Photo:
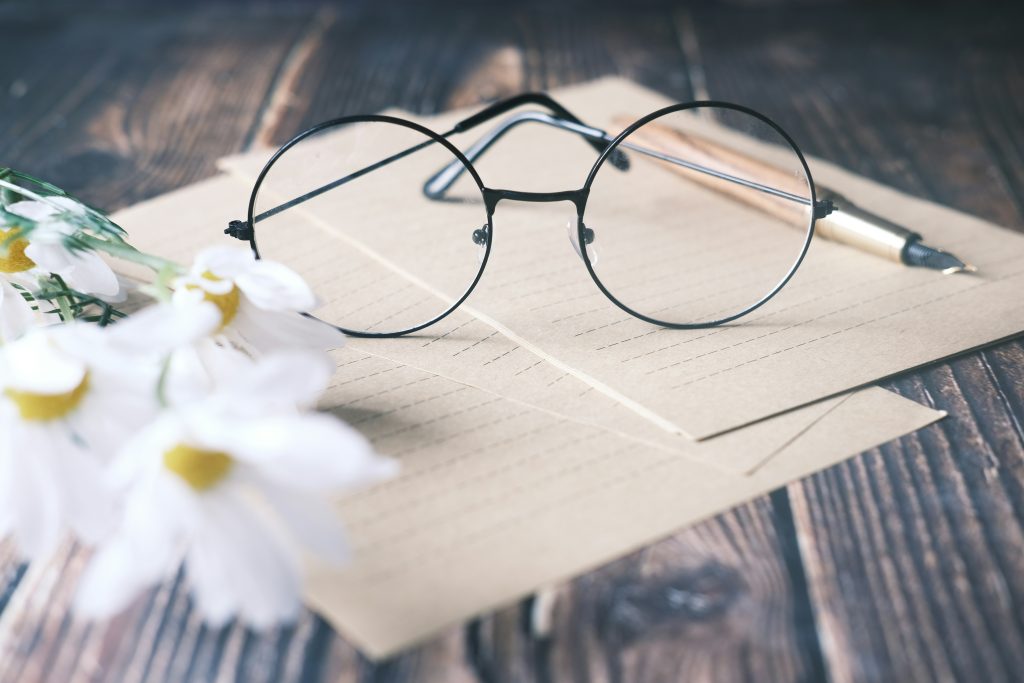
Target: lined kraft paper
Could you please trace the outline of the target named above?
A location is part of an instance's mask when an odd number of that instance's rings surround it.
[[[431,636],[441,628],[515,600],[541,586],[571,577],[692,523],[860,451],[926,425],[943,415],[875,387],[700,443],[672,437],[670,448],[650,436],[670,434],[612,401],[592,401],[590,413],[582,410],[571,420],[552,408],[574,405],[572,395],[581,391],[595,399],[604,395],[534,357],[519,376],[524,386],[537,382],[520,401],[421,367],[434,364],[453,372],[459,361],[482,373],[496,354],[442,348],[423,335],[416,345],[382,346],[397,353],[417,348],[416,367],[366,352],[383,340],[366,340],[334,352],[339,370],[323,404],[364,433],[380,452],[399,459],[403,468],[397,479],[339,502],[339,511],[351,535],[354,563],[341,571],[313,567],[308,603],[372,656],[386,656]],[[187,263],[198,249],[214,242],[247,193],[236,180],[222,176],[121,211],[113,218],[128,229],[136,246]],[[463,345],[526,354],[498,344],[503,335],[472,328],[480,322],[467,317],[462,328],[443,332]],[[713,463],[723,460],[744,464],[755,473],[743,477]],[[329,297],[318,281],[312,286]]]
[[[701,440],[872,382],[888,375],[1020,333],[1024,322],[1018,294],[1024,290],[1024,237],[962,213],[891,190],[814,158],[809,162],[816,181],[838,190],[858,204],[923,233],[929,242],[952,251],[980,268],[976,275],[944,276],[934,271],[906,267],[823,240],[815,240],[797,275],[771,302],[733,324],[708,330],[682,331],[654,327],[619,310],[598,291],[565,236],[565,222],[575,217],[571,205],[500,203],[494,217],[494,245],[484,277],[461,310],[503,333],[521,349],[493,362],[514,373],[532,353],[663,428]],[[359,257],[387,266],[390,289],[408,287],[424,310],[436,308],[436,298],[453,299],[466,283],[453,272],[435,272],[419,257],[432,246],[429,225],[411,232],[398,247],[378,232],[367,231],[359,218],[386,205],[399,224],[415,225],[430,200],[421,196],[399,204],[372,193],[329,192],[284,214],[319,226],[322,245],[333,239],[358,246]],[[485,185],[528,190],[562,190],[580,187],[596,156],[592,149],[567,133],[535,124],[521,126],[493,147],[477,165]],[[604,206],[621,204],[628,213],[621,220],[672,218],[631,201],[646,186],[673,184],[686,219],[712,225],[723,216],[761,226],[773,220],[653,165],[635,161]],[[633,118],[670,103],[665,97],[623,80],[609,79],[556,91],[555,96],[589,123],[617,130],[612,121]],[[689,233],[676,252],[667,238],[646,258],[667,258],[694,265],[724,251],[713,230]],[[267,227],[257,232],[265,255],[309,270],[307,251],[291,240],[292,232]],[[778,152],[696,116],[688,125],[693,131],[771,162]],[[725,281],[743,275],[747,258],[775,245],[770,230],[751,238],[749,247],[729,250]],[[418,187],[438,168],[411,160],[389,170],[396,186]],[[711,311],[729,295],[718,277],[690,283],[692,298]],[[224,160],[223,167],[250,183],[269,155],[259,152]],[[448,203],[450,220],[477,221],[480,206]],[[342,317],[365,302],[350,297],[329,304],[324,314]],[[441,131],[467,111],[421,120]],[[324,138],[322,149],[327,158],[332,145],[344,146],[351,131]],[[487,128],[451,137],[454,143],[466,148]],[[471,199],[475,190],[466,177],[452,195]],[[391,348],[422,343],[422,337],[392,342]],[[636,267],[637,279],[648,271]]]
[[[592,424],[639,440],[657,448],[700,460],[733,473],[748,473],[761,465],[826,413],[839,405],[840,397],[820,401],[748,427],[725,434],[700,445],[649,420],[605,392],[596,390],[567,370],[511,340],[491,326],[462,311],[457,311],[436,326],[410,339],[349,339],[347,346],[514,399],[571,420]],[[135,246],[187,264],[198,250],[211,243],[234,244],[218,234],[239,206],[244,206],[249,190],[236,177],[222,176],[192,185],[117,213],[114,218],[129,230]],[[325,302],[316,312],[329,320],[332,308],[343,305],[330,285],[331,267],[313,272],[309,282]],[[304,235],[295,247],[316,255],[318,232],[315,224],[296,224],[294,235]],[[363,268],[362,273],[369,278],[378,277],[377,270]],[[138,270],[132,274],[145,278],[145,271]],[[869,393],[885,393],[880,389],[871,389]]]
[[[516,600],[542,586],[561,581],[641,547],[678,529],[940,418],[941,414],[875,387],[846,396],[750,476],[737,475],[592,425],[572,421],[501,396],[348,348],[338,353],[340,372],[328,399],[338,414],[368,435],[380,451],[399,457],[403,470],[398,479],[340,502],[340,511],[353,541],[355,563],[343,570],[314,569],[308,592],[308,603],[374,657],[386,656],[425,639],[446,626]]]

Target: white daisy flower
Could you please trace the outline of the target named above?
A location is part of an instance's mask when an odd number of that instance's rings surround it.
[[[46,202],[33,200],[15,202],[5,207],[9,213],[35,221],[36,225],[27,238],[16,236],[21,227],[14,225],[0,231],[0,271],[6,278],[31,290],[36,289],[39,276],[51,273],[58,275],[72,288],[84,293],[107,297],[117,296],[120,288],[118,279],[109,265],[96,252],[85,250],[70,251],[65,244],[66,238],[77,231],[77,227],[63,218],[65,214],[84,214],[86,210],[80,203],[66,197],[49,197]]]
[[[103,464],[110,459],[135,426],[147,422],[156,404],[139,385],[147,389],[155,384],[156,373],[125,363],[124,358],[111,358],[104,348],[102,329],[86,325],[63,325],[36,329],[0,348],[0,538],[11,536],[25,559],[39,558],[51,551],[67,530],[86,543],[96,542],[113,523],[112,499],[104,479]]]
[[[300,410],[313,404],[328,382],[334,366],[321,353],[301,352],[268,355],[253,364],[236,351],[220,349],[226,363],[249,369],[200,400],[170,409],[125,445],[112,471],[118,486],[126,491],[122,525],[100,548],[86,571],[76,599],[76,610],[87,617],[102,618],[120,611],[143,589],[174,574],[182,562],[197,609],[212,625],[220,625],[235,616],[257,629],[295,618],[300,608],[301,577],[298,544],[331,561],[343,561],[346,548],[339,523],[329,500],[337,491],[378,480],[393,473],[394,462],[376,456],[362,436],[332,416]]]
[[[256,259],[248,249],[227,247],[207,248],[198,254],[190,272],[173,283],[175,305],[187,309],[201,303],[215,306],[219,315],[214,332],[246,347],[261,352],[297,348],[329,349],[342,345],[344,336],[339,330],[318,320],[300,315],[317,307],[316,297],[301,276],[280,263]],[[172,328],[178,324],[167,317],[167,327]]]

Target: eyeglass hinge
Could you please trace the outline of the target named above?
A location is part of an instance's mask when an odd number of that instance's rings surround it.
[[[819,219],[824,218],[837,209],[831,198],[826,198],[816,202],[814,206],[814,218]]]
[[[228,235],[240,240],[248,241],[253,238],[253,230],[247,221],[234,220],[229,222],[229,226],[223,231]]]

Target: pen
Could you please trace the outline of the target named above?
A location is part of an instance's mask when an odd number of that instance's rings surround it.
[[[704,173],[695,173],[685,166],[697,164],[739,177],[757,178],[760,183],[782,187],[793,182],[785,171],[704,137],[649,122],[629,136],[621,147],[641,152],[648,151],[629,143],[634,140],[690,162],[686,165],[670,164],[669,168],[687,178],[786,220],[792,219],[795,211],[808,209],[768,194],[753,192],[743,185],[720,182],[715,176]],[[836,191],[818,186],[820,213],[815,225],[815,235],[906,265],[936,269],[946,274],[977,271],[976,269],[948,252],[925,245],[920,234],[860,207]]]
[[[817,235],[908,265],[935,269],[947,274],[976,271],[975,267],[965,263],[951,253],[925,245],[920,234],[861,208],[835,191],[821,187],[822,200],[832,203],[832,211],[817,221],[815,230]]]

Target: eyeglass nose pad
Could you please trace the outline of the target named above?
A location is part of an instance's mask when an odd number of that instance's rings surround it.
[[[480,247],[477,252],[477,256],[478,264],[482,264],[485,256],[487,252],[487,248],[490,240],[490,232],[489,225],[485,225],[473,231],[472,236],[472,241]]]
[[[579,234],[581,231],[577,229],[576,220],[570,219],[567,223],[567,231],[570,242],[579,257],[586,262],[579,240]],[[585,245],[592,245],[595,235],[594,231],[583,223],[582,230]],[[587,252],[591,265],[596,266],[598,259],[598,254],[595,248],[588,247]]]

